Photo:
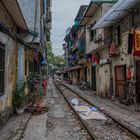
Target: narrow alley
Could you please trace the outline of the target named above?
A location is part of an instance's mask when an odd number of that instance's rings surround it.
[[[90,137],[86,131],[86,130],[83,129],[81,125],[76,119],[72,111],[62,96],[55,88],[54,84],[53,84],[51,79],[50,79],[47,92],[46,99],[48,110],[49,108],[48,112],[42,115],[37,116],[33,116],[30,120],[24,133],[22,137],[22,140],[67,140],[90,140]]]
[[[0,0],[0,140],[140,140],[140,0]]]

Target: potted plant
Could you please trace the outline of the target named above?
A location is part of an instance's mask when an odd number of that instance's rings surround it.
[[[23,81],[21,81],[17,83],[14,90],[13,95],[13,101],[16,113],[19,115],[24,113],[25,101],[26,101],[25,88],[25,82]]]

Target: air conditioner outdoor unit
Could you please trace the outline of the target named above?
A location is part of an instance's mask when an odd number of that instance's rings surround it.
[[[97,42],[102,41],[102,36],[103,35],[99,34],[95,36],[94,43],[99,43]]]

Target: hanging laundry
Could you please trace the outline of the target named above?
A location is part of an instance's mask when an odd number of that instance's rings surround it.
[[[129,66],[127,69],[127,80],[131,80],[132,74],[131,68]]]
[[[118,53],[117,45],[116,45],[113,41],[109,47],[109,54],[112,55],[117,55]]]

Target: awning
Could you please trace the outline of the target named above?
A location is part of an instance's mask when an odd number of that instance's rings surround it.
[[[67,69],[66,70],[66,71],[70,71],[77,70],[83,68],[80,66],[74,66],[76,67],[71,67]]]
[[[18,27],[19,25],[19,27],[24,29],[27,30],[28,29],[27,25],[23,16],[23,14],[17,1],[18,0],[2,0],[2,2],[4,5],[6,9]]]
[[[92,0],[89,5],[87,9],[84,14],[84,15],[81,20],[79,25],[84,26],[88,23],[89,19],[91,19],[96,11],[100,6],[102,3],[114,3],[118,0]]]
[[[107,27],[112,26],[119,21],[130,12],[132,11],[135,5],[139,2],[140,2],[140,0],[119,0],[104,16],[94,25],[92,29],[104,28]]]
[[[81,26],[85,26],[87,23],[89,19],[92,19],[90,18],[94,15],[93,14],[99,6],[99,4],[97,3],[93,3],[95,2],[91,1],[82,19],[81,20],[79,25]]]

